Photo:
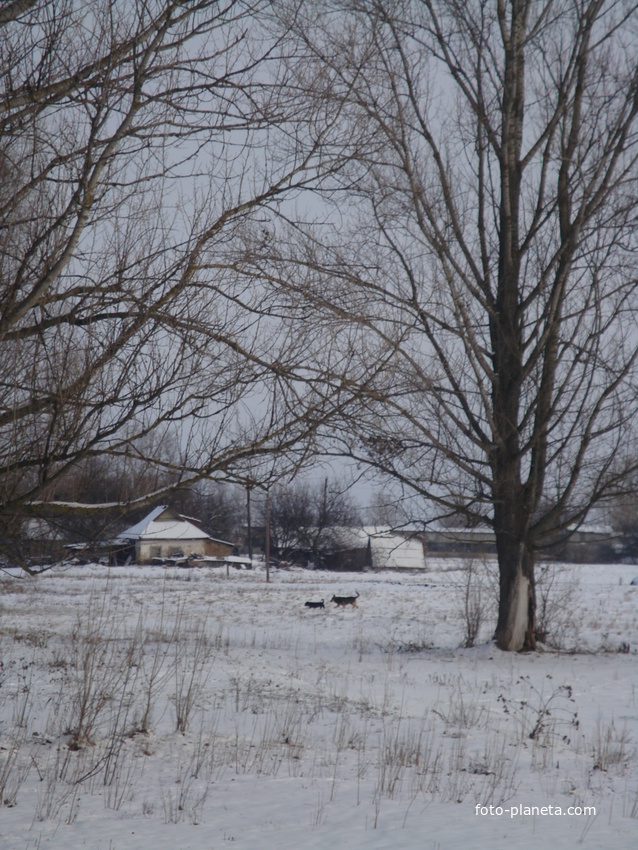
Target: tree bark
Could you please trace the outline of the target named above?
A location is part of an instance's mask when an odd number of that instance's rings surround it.
[[[499,613],[495,636],[496,645],[504,651],[530,651],[536,648],[535,631],[534,557],[530,549],[508,532],[496,533],[500,580]]]

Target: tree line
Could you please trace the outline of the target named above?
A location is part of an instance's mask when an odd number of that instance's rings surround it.
[[[290,478],[316,455],[347,456],[422,499],[430,515],[463,517],[493,527],[498,555],[501,594],[495,640],[505,650],[535,647],[534,563],[539,551],[613,499],[630,497],[636,477],[637,362],[636,211],[638,84],[638,10],[635,3],[610,0],[482,0],[466,5],[447,0],[282,0],[278,2],[152,2],[13,0],[0,10],[0,346],[0,536],[8,540],[26,515],[99,510],[55,495],[79,464],[103,457],[113,464],[145,463],[166,479],[135,497],[147,502],[167,488],[220,479],[269,488],[277,475]]]

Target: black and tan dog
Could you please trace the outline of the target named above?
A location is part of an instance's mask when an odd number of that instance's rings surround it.
[[[305,602],[305,607],[312,609],[321,609],[325,608],[324,600],[323,598],[320,602],[308,601]]]
[[[331,601],[335,603],[339,607],[345,607],[349,605],[353,607],[357,607],[357,600],[359,596],[358,592],[353,596],[337,596],[333,595]]]

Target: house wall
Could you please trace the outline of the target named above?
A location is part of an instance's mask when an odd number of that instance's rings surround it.
[[[188,556],[192,554],[202,556],[206,555],[206,543],[211,542],[204,539],[198,539],[194,540],[172,540],[138,541],[136,545],[136,561],[143,564],[151,563],[154,558],[165,558],[174,557],[179,555]]]
[[[374,569],[426,570],[425,546],[422,540],[417,538],[403,539],[400,535],[394,536],[383,536],[371,539],[371,562]]]
[[[230,544],[220,541],[202,538],[203,539],[138,541],[136,545],[136,562],[143,564],[151,563],[154,558],[168,558],[178,556],[204,556],[215,557],[231,555],[234,547]]]

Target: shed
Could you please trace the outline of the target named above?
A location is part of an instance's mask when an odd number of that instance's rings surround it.
[[[423,542],[420,537],[398,533],[389,529],[383,529],[375,527],[367,529],[370,536],[372,563],[373,569],[403,569],[422,570],[426,568],[425,552]]]

